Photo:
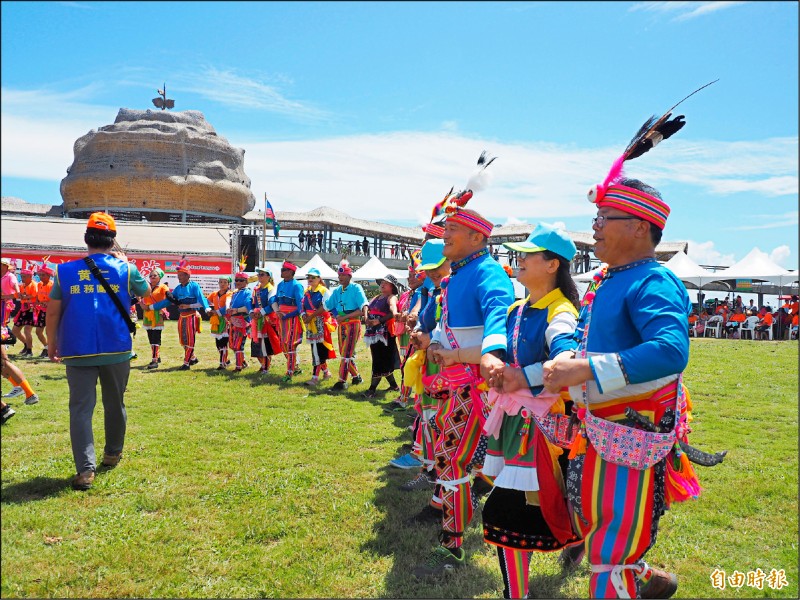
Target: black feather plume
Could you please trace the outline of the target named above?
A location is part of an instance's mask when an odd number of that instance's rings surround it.
[[[680,115],[670,120],[673,110],[687,99],[701,90],[719,80],[715,80],[700,87],[679,101],[658,119],[654,114],[642,125],[628,145],[623,154],[623,160],[630,160],[638,157],[645,153],[662,141],[677,133],[685,124],[684,115]]]

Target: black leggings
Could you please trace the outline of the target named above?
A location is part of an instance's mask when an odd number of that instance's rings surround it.
[[[156,345],[161,346],[162,330],[149,329],[145,331],[147,331],[149,343],[152,345]]]

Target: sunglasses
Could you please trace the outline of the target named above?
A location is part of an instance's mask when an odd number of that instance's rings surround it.
[[[248,279],[236,278],[235,281],[238,282],[246,282],[247,280]]]

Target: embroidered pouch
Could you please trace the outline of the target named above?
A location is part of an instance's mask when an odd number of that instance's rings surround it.
[[[579,422],[574,423],[570,436],[568,435],[570,418],[569,415],[554,413],[547,413],[541,417],[532,412],[532,414],[540,429],[549,442],[562,448],[570,448],[573,441],[579,430]]]
[[[621,466],[638,470],[645,470],[652,467],[666,456],[672,448],[676,440],[674,430],[666,433],[656,433],[630,427],[599,418],[587,411],[584,420],[585,428],[590,442],[602,459]]]

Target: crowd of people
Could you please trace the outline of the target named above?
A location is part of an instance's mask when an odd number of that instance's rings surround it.
[[[390,465],[418,472],[399,489],[428,491],[408,526],[437,526],[439,543],[413,571],[415,578],[439,578],[468,564],[463,534],[479,513],[485,542],[495,549],[506,598],[528,598],[532,552],[557,553],[562,568],[573,569],[586,558],[591,566],[589,592],[592,597],[669,598],[677,589],[677,575],[649,566],[643,558],[655,542],[660,518],[669,506],[701,494],[687,448],[691,405],[682,377],[690,356],[686,321],[692,307],[683,284],[654,258],[670,209],[656,190],[638,180],[611,175],[589,195],[598,212],[592,223],[596,254],[604,263],[581,300],[569,271],[577,250],[566,231],[539,223],[524,242],[503,244],[518,266],[517,279],[527,290],[524,299],[515,299],[510,270],[501,266],[488,242],[494,225],[455,194],[444,200],[441,219],[426,225],[424,246],[410,254],[407,285],[389,273],[376,281],[380,291],[370,300],[345,259],[337,267],[338,286],[328,290],[317,268],[308,270],[305,285],[295,278],[298,266],[286,259],[277,273],[258,267],[254,289],[245,270],[219,279],[217,291],[204,295],[185,260],[177,266],[178,285],[169,290],[158,267],[144,278],[115,243],[117,224],[109,214],[93,213],[84,232],[87,257],[40,270],[38,286],[25,271],[20,285],[3,260],[3,325],[13,298],[22,303],[10,332],[4,327],[4,339],[18,337],[24,345],[20,356],[33,356],[31,329],[35,329],[49,359],[65,363],[69,388],[70,436],[75,466],[72,488],[90,490],[98,467],[91,425],[99,378],[105,412],[105,446],[100,464],[114,469],[122,461],[127,421],[124,399],[133,356],[131,306],[141,302],[151,354],[147,369],[160,369],[162,333],[169,305],[178,308],[177,332],[182,351],[181,371],[197,366],[201,316],[209,316],[209,332],[220,358],[215,369],[243,372],[250,358],[261,373],[269,373],[276,355],[285,356],[284,386],[295,383],[305,354],[309,372],[302,384],[314,388],[337,376],[327,391],[336,394],[365,383],[355,360],[361,334],[372,359],[369,386],[353,397],[372,401],[384,390],[397,395],[386,410],[412,410],[411,451],[392,460]],[[3,373],[31,403],[39,400],[2,347]],[[749,310],[737,299],[729,315],[723,302],[723,319],[733,332]],[[787,308],[797,321],[797,297]]]
[[[798,315],[800,308],[797,295],[781,297],[785,302],[774,311],[770,305],[757,306],[751,298],[746,306],[738,294],[733,300],[724,299],[720,303],[715,299],[708,301],[698,313],[698,308],[693,308],[689,318],[689,334],[699,338],[708,336],[707,328],[719,324],[718,337],[741,339],[747,337],[747,329],[752,335],[752,339],[798,339]]]

